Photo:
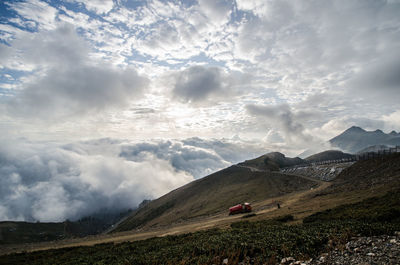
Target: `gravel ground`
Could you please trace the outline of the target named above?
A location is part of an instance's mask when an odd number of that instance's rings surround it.
[[[328,253],[324,253],[316,259],[305,261],[297,261],[291,257],[289,257],[282,259],[281,264],[292,265],[298,264],[305,265],[328,264],[334,264],[351,265],[355,264],[364,265],[375,265],[379,264],[396,265],[400,264],[400,232],[396,232],[396,236],[389,236],[361,237],[357,237],[346,243],[343,249],[335,249]]]

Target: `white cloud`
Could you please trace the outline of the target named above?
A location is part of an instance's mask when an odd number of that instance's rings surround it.
[[[19,2],[7,2],[7,4],[21,16],[25,19],[38,23],[39,28],[49,30],[55,28],[55,20],[58,13],[58,10],[45,2],[37,0],[32,0],[24,2],[25,1]]]
[[[397,110],[387,115],[383,115],[383,117],[382,118],[385,123],[386,128],[389,130],[395,130],[400,131],[400,110]]]
[[[80,2],[84,4],[88,10],[93,11],[99,14],[102,14],[107,13],[112,9],[114,5],[113,0],[97,0],[83,1],[75,0],[76,2]]]
[[[193,179],[190,175],[182,171],[178,172],[166,161],[149,156],[143,158],[141,162],[128,161],[122,158],[103,155],[80,154],[55,145],[19,142],[3,143],[0,151],[1,199],[1,220],[19,220],[62,221],[67,218],[74,219],[105,209],[115,211],[136,207],[144,199],[155,198]]]
[[[212,22],[220,24],[224,24],[228,22],[233,8],[233,1],[231,0],[200,0],[199,3],[200,8]]]

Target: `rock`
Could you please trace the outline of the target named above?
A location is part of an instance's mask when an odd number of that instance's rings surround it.
[[[289,264],[295,261],[296,260],[292,257],[286,257],[285,259],[284,257],[281,261],[281,264]]]
[[[390,236],[386,235],[366,237],[359,236],[357,237],[353,237],[346,244],[339,248],[340,251],[332,250],[328,253],[324,253],[310,262],[305,263],[309,265],[334,264],[400,264],[400,234],[396,236]]]

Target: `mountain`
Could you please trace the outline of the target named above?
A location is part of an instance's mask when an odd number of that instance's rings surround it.
[[[345,131],[341,134],[329,140],[330,144],[334,147],[337,147],[346,152],[353,153],[353,154],[365,148],[375,145],[386,145],[391,146],[400,145],[400,134],[393,131],[391,133],[387,134],[380,130],[371,131],[367,131],[359,127],[353,126]]]
[[[316,162],[330,160],[334,160],[351,158],[354,156],[353,155],[336,150],[326,150],[328,151],[321,152],[317,154],[312,155],[304,159],[306,161],[312,163],[312,162]]]
[[[318,185],[315,181],[298,176],[288,175],[252,167],[256,165],[254,160],[250,163],[249,161],[227,168],[181,187],[157,199],[150,202],[129,217],[119,225],[113,232],[131,230],[137,228],[150,228],[167,226],[190,220],[196,220],[218,214],[226,214],[229,207],[236,204],[244,202],[248,202],[252,203],[294,192],[299,191],[307,190]],[[279,154],[278,158],[283,158]],[[264,166],[260,161],[260,166]]]

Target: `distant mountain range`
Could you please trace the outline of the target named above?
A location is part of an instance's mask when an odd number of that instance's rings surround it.
[[[362,149],[371,150],[380,150],[384,146],[388,147],[393,146],[400,145],[400,133],[393,131],[387,134],[380,130],[371,131],[367,131],[357,126],[353,126],[345,131],[339,135],[329,140],[330,144],[334,147],[339,148],[345,152],[354,153],[352,154],[359,153]],[[372,146],[378,146],[376,147],[370,147]],[[369,147],[371,149],[365,149]]]

